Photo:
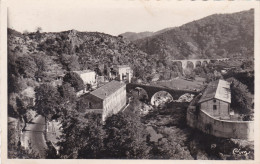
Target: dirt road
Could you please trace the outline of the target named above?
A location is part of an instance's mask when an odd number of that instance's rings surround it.
[[[27,146],[32,148],[33,151],[37,154],[39,154],[40,158],[45,158],[45,150],[47,147],[44,136],[45,124],[45,119],[43,116],[39,115],[33,119],[32,122],[28,123],[27,124],[23,135],[24,135],[25,140],[27,140],[28,144]]]

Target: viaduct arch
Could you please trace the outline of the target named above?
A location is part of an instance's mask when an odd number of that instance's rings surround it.
[[[179,60],[171,60],[174,62],[180,62],[182,66],[183,69],[186,69],[188,65],[189,62],[190,64],[190,61],[193,65],[195,69],[197,66],[197,65],[208,64],[211,62],[216,61],[227,61],[231,59],[229,58],[221,58],[219,59],[195,59]]]

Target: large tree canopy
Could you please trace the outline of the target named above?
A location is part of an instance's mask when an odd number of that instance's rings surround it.
[[[60,140],[59,144],[61,147],[60,152],[61,158],[83,158],[87,159],[89,158],[94,159],[103,157],[103,142],[104,132],[102,128],[101,119],[100,115],[94,114],[95,113],[85,115],[76,111],[69,111],[66,115],[66,119],[63,119],[62,122],[63,135],[61,137],[61,142]]]
[[[59,113],[59,106],[60,100],[59,96],[60,96],[56,88],[51,85],[47,84],[43,84],[38,87],[35,88],[35,95],[36,99],[35,104],[35,108],[39,114],[41,114],[46,117],[51,118],[55,113],[56,115],[58,111]]]
[[[144,159],[148,158],[148,155],[150,150],[146,142],[147,137],[148,133],[146,131],[144,126],[141,122],[139,117],[133,113],[132,114],[128,113],[129,114],[123,113],[119,113],[116,115],[114,115],[108,118],[104,127],[106,132],[107,136],[105,139],[105,145],[107,152],[106,151],[107,158],[115,158],[113,157],[121,158],[136,159],[140,158]]]
[[[68,83],[77,91],[79,91],[83,89],[84,87],[84,83],[80,76],[76,73],[74,72],[69,72],[64,76],[63,81],[64,83]]]
[[[233,110],[235,111],[242,114],[249,114],[253,112],[252,103],[252,99],[246,85],[243,84],[234,78],[230,78],[226,80],[230,82],[231,82],[231,108],[235,109]]]

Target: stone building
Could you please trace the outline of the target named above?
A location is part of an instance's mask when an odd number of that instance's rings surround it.
[[[96,77],[97,77],[95,72],[91,70],[84,70],[82,71],[73,71],[76,73],[81,77],[85,85],[89,84],[93,87],[96,87],[97,83]]]
[[[205,90],[202,95],[197,95],[192,101],[189,106],[187,110],[187,117],[186,115],[187,125],[193,128],[196,128],[205,133],[218,137],[230,138],[243,139],[251,141],[255,140],[254,139],[254,121],[240,121],[236,119],[232,119],[231,114],[230,107],[231,99],[230,84],[223,80],[219,80],[209,84]]]
[[[221,119],[229,119],[230,117],[230,106],[231,100],[230,83],[226,81],[220,79],[220,80],[212,82],[208,85],[200,99],[198,103],[200,107],[200,110],[202,110],[212,116]]]
[[[101,112],[102,114],[102,119],[104,122],[107,117],[117,113],[126,106],[126,84],[121,82],[116,81],[112,81],[108,83],[88,94],[83,95],[84,101],[86,101],[86,112],[90,111],[97,112]]]
[[[115,65],[117,66],[113,66],[111,69],[110,76],[109,74],[110,78],[119,80],[120,81],[124,81],[130,83],[131,83],[131,80],[133,76],[133,71],[130,66],[126,65]]]

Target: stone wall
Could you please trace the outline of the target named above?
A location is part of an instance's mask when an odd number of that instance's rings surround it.
[[[234,121],[220,120],[212,117],[206,113],[200,110],[196,116],[195,111],[195,107],[190,105],[187,111],[187,124],[191,127],[196,128],[204,132],[205,133],[213,135],[217,137],[232,138],[241,139],[245,139],[251,141],[255,140],[254,139],[254,121]]]

